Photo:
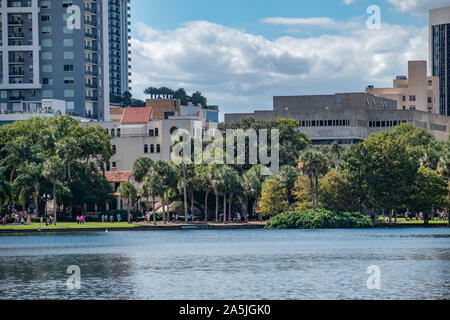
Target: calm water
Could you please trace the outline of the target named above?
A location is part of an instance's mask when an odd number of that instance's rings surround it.
[[[424,229],[409,229],[339,230],[304,231],[297,230],[269,231],[259,230],[161,231],[93,233],[81,235],[0,236],[0,299],[224,299],[450,299],[450,229]],[[366,283],[368,276],[367,267],[371,265],[378,265],[381,270],[381,290],[368,290]],[[81,288],[77,290],[68,290],[66,282],[69,276],[66,272],[69,265],[78,265],[81,270]]]

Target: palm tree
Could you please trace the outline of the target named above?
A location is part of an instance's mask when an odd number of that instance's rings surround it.
[[[220,167],[216,164],[212,164],[209,166],[209,170],[211,175],[211,181],[210,179],[211,186],[215,195],[215,221],[217,224],[218,220],[218,216],[219,200],[221,185],[222,184],[221,180],[220,171]]]
[[[152,168],[151,168],[147,174],[144,179],[144,183],[143,187],[144,191],[144,196],[147,197],[150,195],[152,196],[152,212],[154,224],[156,225],[155,199],[155,196],[158,195],[162,194],[164,192],[161,188],[160,179],[156,171]],[[147,198],[147,208],[149,207],[149,203]]]
[[[133,178],[134,178],[136,182],[141,183],[143,182],[145,177],[154,164],[153,160],[147,157],[140,157],[134,162],[132,170],[133,174]]]
[[[205,198],[204,203],[205,213],[204,222],[207,223],[208,221],[208,196],[211,191],[212,187],[213,173],[212,167],[207,165],[201,164],[203,165],[196,166],[195,169],[195,174],[197,178],[198,182],[197,186],[201,188],[196,189],[205,192]]]
[[[155,163],[154,168],[159,177],[160,181],[161,190],[160,198],[161,196],[161,202],[163,209],[163,219],[165,225],[167,222],[165,202],[166,200],[168,203],[168,190],[171,188],[176,188],[178,179],[175,170],[168,163],[160,160]]]
[[[4,174],[5,170],[4,168],[0,168],[0,214],[1,214],[3,207],[6,203],[11,200],[11,187],[7,180],[5,178]]]
[[[0,166],[6,168],[10,173],[10,177],[9,181],[11,185],[15,175],[18,168],[24,165],[30,161],[34,160],[38,152],[38,146],[31,146],[24,140],[23,140],[19,142],[11,142],[6,144],[0,152],[6,156],[0,161]]]
[[[122,199],[127,200],[128,221],[129,224],[131,224],[131,216],[130,211],[131,203],[134,202],[137,196],[137,191],[135,187],[131,182],[127,181],[120,185],[117,191]]]
[[[258,203],[262,188],[264,180],[265,180],[265,176],[261,175],[261,171],[264,166],[262,165],[255,165],[243,174],[243,183],[244,195],[246,198],[246,204],[249,198],[254,198],[256,202],[254,207],[258,207]],[[247,206],[245,211],[246,217],[246,221],[248,221],[248,217]],[[258,218],[261,222],[262,219],[262,215],[258,213]],[[253,208],[251,213],[253,214]]]
[[[65,167],[62,161],[57,156],[53,156],[44,161],[42,173],[44,177],[50,180],[53,184],[53,190],[54,212],[54,218],[55,224],[57,221],[57,209],[56,188],[57,182],[61,180],[64,176]]]
[[[319,185],[318,180],[319,176],[325,175],[328,170],[328,162],[326,158],[322,153],[314,151],[309,151],[303,153],[300,157],[299,166],[298,164],[299,169],[303,174],[309,178],[311,188],[313,208],[317,209],[319,205],[318,198],[318,193]]]
[[[298,178],[299,174],[297,170],[293,167],[289,166],[282,166],[278,175],[280,182],[284,185],[286,192],[286,198],[293,211],[293,205],[294,201],[291,190],[292,191]]]

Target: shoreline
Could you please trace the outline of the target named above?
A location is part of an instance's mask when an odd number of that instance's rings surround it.
[[[29,234],[40,234],[63,233],[79,233],[102,232],[134,231],[166,231],[189,230],[234,230],[257,229],[264,229],[266,223],[258,223],[236,224],[230,223],[232,224],[182,224],[152,225],[137,224],[131,227],[118,227],[110,226],[112,227],[84,228],[68,228],[58,229],[54,228],[44,229],[4,229],[2,230],[0,226],[0,236],[8,235]],[[408,223],[394,224],[390,225],[385,223],[379,223],[372,228],[448,228],[447,224],[430,224],[426,226],[422,224],[406,224]]]

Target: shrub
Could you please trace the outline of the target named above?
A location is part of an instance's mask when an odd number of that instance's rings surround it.
[[[370,218],[360,213],[340,212],[333,212],[321,209],[314,210],[310,210],[289,212],[282,213],[270,219],[265,228],[268,229],[320,229],[343,228],[369,228],[373,226],[372,222]]]

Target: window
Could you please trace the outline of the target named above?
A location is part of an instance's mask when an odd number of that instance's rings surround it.
[[[115,154],[117,150],[116,149],[116,145],[112,145],[112,148],[114,152]]]
[[[42,60],[52,60],[52,52],[42,52]]]
[[[159,129],[157,128],[155,128],[155,136],[157,137],[159,134]]]
[[[43,78],[42,81],[43,84],[46,85],[52,85],[53,83],[52,78]]]
[[[121,129],[117,129],[117,137],[120,137],[121,135]]]
[[[64,47],[73,47],[73,39],[64,39],[63,43]]]
[[[154,151],[154,146],[152,143],[150,146],[150,153],[154,153],[155,149]]]
[[[152,137],[154,136],[154,131],[155,130],[151,129],[149,131],[149,136]]]
[[[416,101],[416,96],[415,95],[411,95],[409,98],[409,101],[413,102],[411,101]]]
[[[403,105],[402,110],[406,110],[406,106],[404,106]]]
[[[428,86],[432,86],[433,82],[432,80],[428,80]]]
[[[42,39],[41,44],[42,47],[52,47],[52,39]]]
[[[112,162],[112,167],[115,168],[117,167],[117,163],[116,162]]]
[[[45,1],[41,1],[41,3],[40,7],[44,9],[52,8],[51,7],[51,1],[47,1],[49,0]]]
[[[72,89],[67,89],[69,90],[64,90],[64,97],[69,98],[73,98],[74,96],[74,90]]]
[[[53,90],[43,90],[42,93],[42,97],[45,98],[53,98]]]
[[[74,59],[74,52],[72,51],[65,51],[64,54],[64,59]]]
[[[73,29],[70,29],[66,26],[64,26],[63,29],[63,33],[66,34],[71,34],[73,33]]]
[[[74,71],[74,66],[72,65],[64,65],[64,71]]]
[[[156,153],[160,153],[160,146],[161,145],[157,144],[156,149]]]
[[[74,77],[64,77],[64,84],[74,84]]]
[[[42,72],[49,72],[49,73],[53,71],[52,66],[53,65],[42,65]]]
[[[342,97],[336,97],[336,104],[342,104]]]
[[[146,143],[144,146],[144,153],[147,154],[148,152],[148,146]]]
[[[51,21],[51,16],[49,15],[41,15],[41,21],[45,22],[47,21]]]
[[[51,34],[52,28],[51,26],[43,26],[41,29],[41,33],[44,34]]]
[[[115,137],[115,129],[113,129],[115,128],[111,129],[111,136],[114,137]]]
[[[406,101],[406,96],[402,96],[402,101]]]
[[[428,103],[432,103],[432,98],[430,97],[428,97]]]

